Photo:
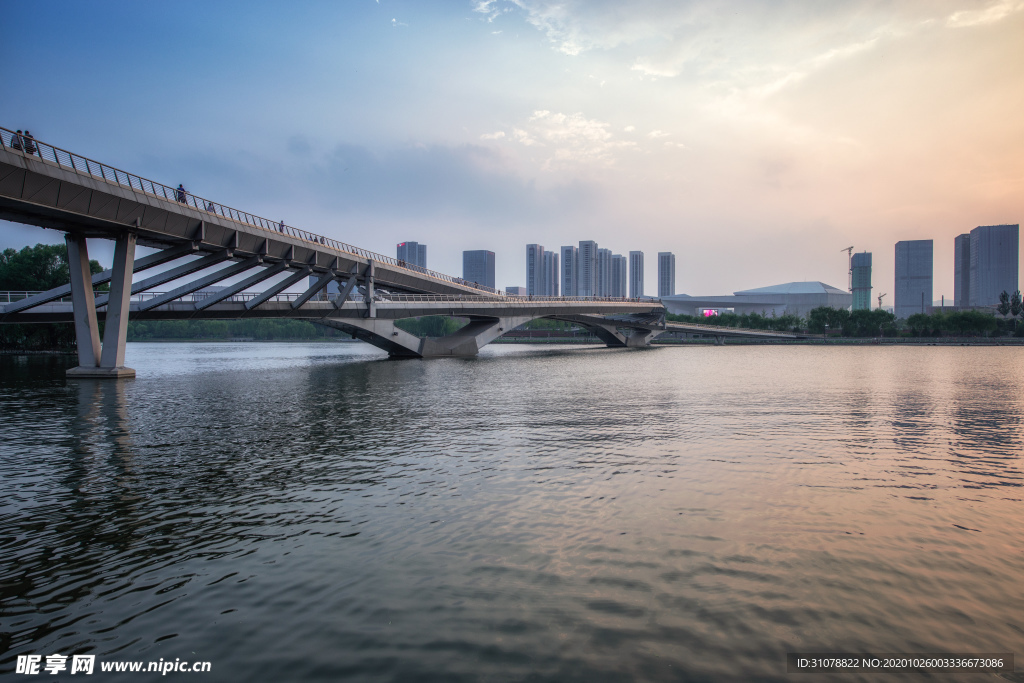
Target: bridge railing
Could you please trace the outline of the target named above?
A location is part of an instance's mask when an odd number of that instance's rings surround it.
[[[495,295],[503,295],[502,291],[428,269],[288,225],[281,221],[274,221],[200,197],[181,187],[175,188],[136,175],[10,130],[0,126],[0,148],[40,160],[77,173],[169,201],[175,201],[192,208],[252,227],[283,234],[380,263],[414,272],[449,283],[470,287]]]
[[[496,301],[495,296],[479,296],[468,294],[398,294],[378,291],[374,298],[378,303],[455,302],[471,303],[475,302],[492,303]],[[601,297],[536,297],[504,296],[497,300],[513,303],[577,302],[582,303],[637,303],[654,305],[658,303],[648,299]],[[40,293],[36,291],[0,291],[0,305],[12,303]],[[216,291],[198,291],[181,297],[174,301],[191,302],[200,302],[212,296],[218,295]],[[246,302],[258,296],[259,292],[243,292],[223,299],[223,302]],[[163,292],[148,291],[132,295],[131,301],[144,301],[162,296]],[[274,296],[268,301],[290,302],[299,298],[302,293],[282,293]],[[311,300],[324,302],[335,295],[321,291]],[[350,295],[350,301],[366,301],[363,296],[355,292]],[[72,296],[68,295],[52,302],[70,302]],[[97,296],[108,296],[110,292],[97,290],[93,293]]]

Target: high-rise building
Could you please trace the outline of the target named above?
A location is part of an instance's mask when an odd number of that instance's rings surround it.
[[[495,288],[495,253],[487,250],[471,250],[463,252],[463,278],[466,282],[479,284],[491,288]]]
[[[979,226],[970,232],[970,269],[969,302],[970,306],[990,306],[998,304],[1000,293],[1005,291],[1011,294],[1018,289],[1019,275],[1019,224],[1007,225]]]
[[[852,310],[870,310],[872,306],[871,297],[872,253],[864,252],[852,255]]]
[[[971,243],[971,236],[968,232],[956,237],[954,243],[955,250],[954,261],[954,307],[970,307],[970,303]]]
[[[670,252],[658,252],[658,297],[675,296],[675,255]]]
[[[594,241],[580,241],[578,251],[578,266],[577,295],[583,297],[592,297],[597,295],[598,283],[598,244]]]
[[[559,253],[546,250],[543,255],[543,279],[542,288],[543,296],[555,297],[559,296]]]
[[[933,286],[933,240],[911,240],[895,243],[895,278],[894,311],[897,318],[904,319],[916,313],[924,313],[927,306],[932,306]]]
[[[578,247],[570,246],[561,246],[561,288],[562,296],[579,296],[578,291]]]
[[[528,244],[526,248],[526,282],[527,294],[531,296],[544,296],[544,246],[537,244]]]
[[[510,296],[527,296],[526,288],[522,286],[509,286],[505,288],[506,294]]]
[[[427,268],[427,245],[412,241],[408,241],[397,244],[397,259],[404,262],[409,265],[418,266],[422,268]]]
[[[629,256],[629,298],[638,298],[644,296],[644,253],[641,251],[630,251]]]
[[[625,298],[627,295],[627,279],[628,261],[625,256],[614,254],[611,258],[611,289],[610,296],[617,298]]]
[[[611,259],[612,253],[610,249],[602,248],[597,249],[598,259],[598,281],[596,294],[599,296],[610,296],[611,290]]]

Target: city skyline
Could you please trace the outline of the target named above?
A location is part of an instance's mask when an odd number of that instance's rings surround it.
[[[651,2],[626,10],[612,2],[483,1],[435,6],[399,2],[281,7],[268,3],[222,3],[191,8],[186,18],[146,5],[10,4],[4,18],[12,25],[26,25],[43,15],[50,17],[45,46],[25,31],[8,35],[1,50],[18,69],[21,96],[0,101],[0,125],[31,130],[37,137],[154,179],[380,253],[409,236],[433,246],[431,268],[458,275],[460,253],[484,242],[497,254],[497,282],[520,281],[522,243],[572,244],[574,234],[651,253],[702,254],[679,268],[676,292],[732,291],[786,280],[845,282],[847,266],[841,247],[873,252],[875,283],[892,281],[894,241],[929,238],[935,240],[935,295],[953,299],[954,238],[980,225],[1017,224],[1024,213],[1024,144],[1014,112],[1020,103],[1024,18],[1020,4],[937,2],[885,6],[860,1],[830,7]],[[3,222],[0,248],[61,241],[59,233]],[[87,65],[73,58],[98,42],[133,60]],[[136,90],[130,107],[104,107],[128,80]],[[203,49],[181,50],[171,38],[191,34]],[[189,103],[208,91],[223,95],[200,108]],[[197,78],[152,79],[153,74],[197,73]],[[283,97],[268,97],[267,82],[283,90]],[[644,289],[657,292],[653,267]],[[83,103],[72,114],[65,102]],[[157,38],[146,27],[163,26]],[[95,256],[109,265],[109,251]]]

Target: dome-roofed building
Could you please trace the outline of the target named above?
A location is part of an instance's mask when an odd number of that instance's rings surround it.
[[[822,306],[849,309],[852,305],[852,294],[821,282],[793,282],[767,287],[738,291],[731,295],[696,297],[684,294],[659,298],[670,313],[698,316],[706,316],[729,311],[739,314],[757,313],[772,316],[788,314],[804,317],[813,309]]]

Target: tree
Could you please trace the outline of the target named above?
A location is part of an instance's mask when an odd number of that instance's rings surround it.
[[[820,334],[825,332],[826,327],[831,330],[842,330],[850,318],[850,311],[843,309],[837,309],[826,306],[822,306],[811,310],[808,315],[807,322],[807,327],[810,332]]]
[[[38,244],[34,247],[25,247],[19,251],[9,248],[0,253],[0,291],[43,291],[67,284],[70,280],[70,276],[66,246]],[[93,274],[101,272],[102,268],[96,260],[90,260],[90,269]]]
[[[0,253],[0,291],[44,291],[70,283],[70,275],[66,246],[38,244],[34,247],[25,247],[19,251],[9,248]],[[70,324],[32,324],[28,325],[0,325],[0,347],[24,349],[45,349],[72,348],[75,343],[74,327]],[[103,269],[97,261],[91,260],[89,266],[94,275]]]
[[[1014,321],[1014,326],[1016,329],[1016,318],[1024,312],[1024,302],[1023,304],[1020,290],[1018,289],[1010,296],[1010,312]]]
[[[1000,314],[1004,316],[1008,315],[1011,309],[1010,296],[1008,292],[1005,290],[999,294],[999,299],[1000,303],[998,304],[997,309]]]
[[[843,336],[865,337],[885,336],[885,331],[895,329],[895,316],[891,313],[881,309],[862,309],[851,312],[843,327]]]

